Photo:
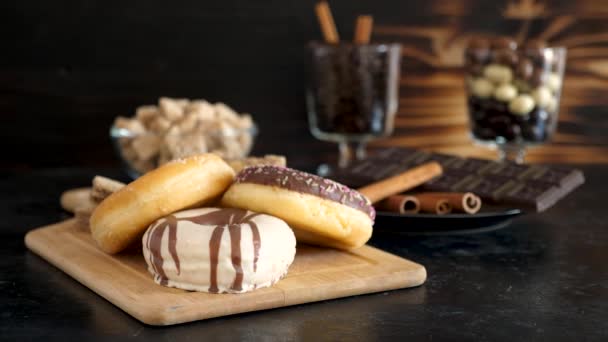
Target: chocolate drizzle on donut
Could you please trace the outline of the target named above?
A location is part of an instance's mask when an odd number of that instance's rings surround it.
[[[209,292],[213,293],[217,293],[219,290],[217,284],[217,270],[219,258],[219,251],[220,247],[221,239],[224,229],[225,228],[221,226],[215,227],[211,238],[209,243],[210,267],[210,281]]]
[[[248,222],[247,222],[249,225],[252,231],[252,237],[254,253],[254,261],[253,266],[254,274],[257,270],[257,264],[259,256],[259,252],[261,245],[261,241],[258,226],[250,219],[254,216],[260,214],[254,214],[247,218]]]
[[[174,215],[170,215],[167,220],[169,225],[169,236],[168,249],[175,263],[178,276],[180,273],[180,261],[177,252],[176,248],[177,240],[177,221]]]
[[[159,278],[160,285],[166,285],[167,280],[166,275],[162,267],[163,261],[161,253],[161,248],[162,238],[167,226],[165,224],[154,229],[152,233],[149,237],[149,243],[148,243],[150,250],[150,260],[156,273],[160,279]]]
[[[253,269],[256,273],[261,243],[259,229],[251,219],[261,214],[255,213],[248,215],[246,210],[238,209],[221,209],[197,216],[178,218],[172,215],[167,216],[164,221],[152,228],[148,235],[147,246],[150,251],[150,262],[159,279],[159,283],[166,286],[168,282],[167,276],[162,267],[164,262],[161,252],[162,239],[166,229],[169,228],[168,250],[176,266],[177,273],[180,274],[180,264],[177,252],[177,222],[186,221],[201,225],[215,225],[209,244],[210,272],[210,281],[209,292],[214,293],[219,292],[217,271],[222,237],[224,230],[228,229],[231,241],[231,259],[236,275],[230,290],[242,291],[242,287],[244,275],[242,267],[241,235],[242,225],[247,224],[251,229],[254,254]]]
[[[233,267],[236,271],[236,275],[233,283],[231,287],[234,290],[238,291],[242,291],[243,276],[243,272],[241,264],[241,250],[240,246],[241,238],[241,227],[238,225],[232,224],[228,226],[231,242],[231,259]]]
[[[341,184],[321,177],[304,172],[284,167],[265,165],[261,166],[254,166],[246,168],[237,174],[235,181],[237,183],[250,183],[264,185],[274,186],[327,199],[350,207],[363,212],[369,216],[372,220],[375,218],[375,211],[369,200],[360,193]]]

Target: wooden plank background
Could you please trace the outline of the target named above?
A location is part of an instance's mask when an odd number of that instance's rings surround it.
[[[495,156],[495,152],[472,145],[468,137],[466,100],[463,87],[463,49],[472,36],[488,36],[507,35],[520,38],[541,38],[556,46],[568,47],[568,61],[560,110],[559,128],[550,144],[530,150],[527,161],[535,162],[608,163],[607,112],[608,58],[608,2],[596,1],[539,1],[529,0],[507,1],[444,1],[436,0],[427,2],[427,6],[418,14],[430,20],[416,25],[381,25],[376,28],[376,38],[380,40],[395,40],[404,43],[403,75],[401,81],[400,109],[396,122],[397,131],[394,136],[377,143],[381,146],[404,145],[457,154],[490,157]]]
[[[314,140],[308,132],[304,102],[304,47],[308,41],[321,38],[313,10],[314,0],[288,2],[275,0],[180,1],[172,2],[155,1],[103,2],[99,0],[66,0],[50,2],[12,0],[0,2],[0,37],[4,43],[0,55],[0,146],[4,147],[0,168],[25,169],[34,167],[83,165],[96,166],[118,165],[107,135],[114,116],[132,114],[136,106],[153,102],[160,96],[190,97],[226,102],[240,111],[252,113],[261,130],[255,146],[255,153],[278,153],[316,163],[320,156],[334,155],[334,146]],[[601,0],[460,0],[397,1],[331,0],[331,4],[342,38],[351,39],[356,14],[373,14],[376,24],[374,35],[375,41],[398,41],[404,44],[400,107],[394,136],[375,142],[377,146],[404,145],[468,155],[493,156],[492,152],[473,146],[467,136],[465,102],[462,77],[462,48],[473,34],[541,37],[570,49],[562,101],[559,128],[553,143],[531,151],[528,161],[537,162],[608,163],[608,97],[604,94],[608,82],[608,2]]]

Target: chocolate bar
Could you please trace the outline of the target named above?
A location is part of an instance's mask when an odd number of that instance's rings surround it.
[[[526,165],[473,158],[467,158],[406,148],[381,148],[364,160],[355,162],[348,168],[341,169],[333,175],[333,179],[350,186],[357,188],[389,177],[426,162],[435,161],[441,164],[444,170],[443,175],[428,182],[422,186],[420,190],[431,191],[456,192],[472,192],[483,198],[487,202],[514,205],[539,212],[546,210],[579,186],[585,182],[583,172],[572,167],[537,165]]]

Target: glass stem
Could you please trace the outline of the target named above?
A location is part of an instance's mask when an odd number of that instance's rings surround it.
[[[501,162],[506,161],[512,161],[518,164],[523,164],[524,162],[526,152],[525,147],[521,146],[503,146],[499,148],[499,159]]]
[[[338,166],[341,168],[345,168],[350,164],[353,159],[358,160],[363,160],[366,156],[366,141],[352,142],[343,141],[339,143],[339,155]],[[354,145],[354,148],[350,145]]]

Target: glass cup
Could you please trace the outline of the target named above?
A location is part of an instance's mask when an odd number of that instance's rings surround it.
[[[359,45],[347,43],[328,44],[312,42],[308,47],[307,52],[308,64],[307,107],[310,131],[314,137],[321,140],[339,143],[339,152],[338,167],[346,167],[352,159],[363,159],[365,155],[365,144],[375,138],[389,135],[393,132],[394,119],[398,106],[398,96],[400,69],[401,46],[397,44],[373,44]],[[331,167],[323,163],[318,170],[319,174],[326,176],[331,173]]]
[[[561,47],[525,46],[519,48],[515,45],[495,46],[479,44],[468,48],[465,53],[466,67],[466,83],[471,134],[475,142],[498,149],[500,160],[510,160],[523,164],[526,147],[542,144],[548,141],[556,130],[566,55],[566,49]]]

